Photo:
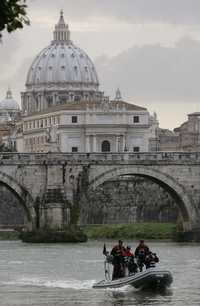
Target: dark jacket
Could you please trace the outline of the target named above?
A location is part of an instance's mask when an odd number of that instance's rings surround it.
[[[139,244],[135,251],[135,257],[139,257],[140,253],[143,253],[144,255],[145,258],[146,256],[149,252],[149,247],[148,246],[144,244],[145,245],[141,245]]]

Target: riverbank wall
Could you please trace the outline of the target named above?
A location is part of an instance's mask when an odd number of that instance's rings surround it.
[[[80,205],[80,224],[128,224],[145,222],[176,223],[178,218],[179,212],[176,203],[169,193],[168,193],[161,187],[149,179],[135,176],[128,176],[130,177],[110,180],[106,182],[95,190],[89,192],[87,198],[82,201]]]

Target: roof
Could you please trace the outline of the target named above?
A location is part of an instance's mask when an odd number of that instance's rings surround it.
[[[73,101],[69,102],[66,102],[65,104],[53,106],[43,111],[33,113],[25,117],[25,118],[34,116],[39,115],[62,111],[81,111],[94,110],[98,111],[98,109],[101,110],[111,111],[116,109],[120,110],[135,111],[147,111],[147,109],[124,101],[112,101],[108,102],[92,101]]]
[[[188,114],[188,116],[200,116],[200,112],[196,112]]]
[[[111,100],[110,103],[114,106],[112,107],[117,107],[121,108],[126,107],[127,110],[132,110],[143,111],[147,111],[147,109],[143,107],[133,104],[132,103],[121,100],[120,101],[116,100]]]

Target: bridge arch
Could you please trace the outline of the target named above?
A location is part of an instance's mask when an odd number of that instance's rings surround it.
[[[28,223],[27,225],[29,229],[32,229],[34,227],[35,223],[35,218],[34,201],[32,197],[29,192],[14,179],[8,175],[2,172],[0,172],[0,183],[1,183],[7,187],[20,201],[20,202],[23,206],[26,214]]]
[[[105,168],[100,171],[96,171],[96,173],[92,175],[89,181],[89,190],[94,190],[100,185],[107,181],[120,176],[134,175],[139,176],[146,177],[150,179],[162,187],[169,192],[176,202],[181,212],[183,220],[183,227],[184,231],[190,231],[192,228],[192,224],[195,217],[195,211],[192,199],[190,197],[187,193],[184,186],[183,186],[175,179],[168,174],[164,173],[159,170],[141,166],[127,165],[129,166],[123,166],[111,169]]]

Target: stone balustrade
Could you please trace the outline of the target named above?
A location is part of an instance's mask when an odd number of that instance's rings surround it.
[[[0,164],[26,164],[31,163],[35,164],[52,163],[56,163],[61,164],[70,162],[75,163],[83,164],[87,163],[94,164],[101,163],[105,163],[105,164],[110,162],[115,163],[135,163],[140,162],[157,163],[161,162],[180,163],[187,163],[200,162],[200,152],[153,152],[131,153],[54,153],[48,152],[50,153],[0,153]]]

